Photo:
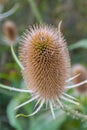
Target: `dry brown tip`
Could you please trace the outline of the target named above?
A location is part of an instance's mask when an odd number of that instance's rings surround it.
[[[9,42],[10,44],[15,43],[17,36],[17,28],[14,22],[10,21],[6,21],[3,25],[3,29],[4,35]]]
[[[69,58],[69,54],[68,52],[66,43],[62,36],[61,32],[60,32],[55,28],[50,26],[44,25],[38,25],[29,29],[23,37],[22,42],[22,44],[19,49],[20,53],[19,53],[21,61],[24,67],[23,76],[26,81],[29,88],[34,91],[34,93],[40,96],[41,98],[50,99],[57,98],[55,97],[60,96],[64,89],[65,82],[68,77],[69,68],[70,64]]]
[[[9,0],[0,0],[0,4],[4,4]]]
[[[79,64],[77,64],[73,66],[72,69],[72,76],[74,76],[78,74],[80,74],[78,77],[73,80],[73,83],[76,84],[81,82],[85,80],[87,80],[87,72],[85,67]],[[87,83],[85,84],[80,86],[76,88],[80,93],[83,93],[87,91]]]

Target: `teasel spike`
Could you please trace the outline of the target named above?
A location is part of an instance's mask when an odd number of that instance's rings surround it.
[[[61,36],[60,28],[61,24],[61,21],[59,24],[59,33],[57,29],[51,26],[45,25],[34,25],[31,29],[31,26],[29,30],[26,30],[26,32],[23,37],[23,41],[20,47],[19,52],[21,61],[24,67],[23,75],[26,82],[27,82],[27,87],[29,82],[30,85],[29,85],[32,91],[33,88],[33,92],[43,99],[44,99],[47,104],[47,99],[49,103],[53,115],[52,107],[56,105],[55,103],[57,94],[56,93],[57,91],[59,95],[62,95],[63,90],[62,90],[61,86],[62,80],[65,85],[65,78],[68,76],[66,76],[59,78],[59,81],[55,76],[56,75],[58,70],[57,69],[59,69],[60,75],[61,76],[66,75],[64,74],[68,75],[68,71],[70,63],[69,56],[65,41],[63,39]],[[63,73],[62,70],[62,59],[64,62],[65,68],[63,68]],[[48,68],[45,67],[51,65],[51,70],[50,67]],[[60,58],[57,59],[58,56],[61,55]],[[61,67],[59,68],[56,65],[60,66],[61,63]],[[52,95],[52,93],[55,93],[55,96]],[[50,85],[50,89],[48,91],[48,89]],[[48,78],[48,81],[46,81],[47,79],[45,78]],[[57,61],[53,61],[55,60],[53,59],[57,60]],[[46,75],[45,77],[45,73],[47,73]],[[52,60],[53,60],[52,63],[51,60]],[[35,67],[35,70],[34,68],[32,67]],[[33,51],[34,48],[34,53]],[[51,57],[53,56],[54,58]],[[35,58],[36,60],[33,59]],[[50,72],[53,71],[55,72]],[[63,80],[64,77],[64,82]],[[33,80],[32,82],[30,81]],[[48,56],[48,60],[47,58]],[[58,63],[58,59],[59,61]],[[32,70],[34,69],[34,71]],[[45,91],[44,89],[45,87]],[[51,105],[50,103],[51,101]],[[39,52],[40,51],[42,52]],[[49,59],[50,57],[50,60]],[[47,62],[49,63],[46,63]],[[56,72],[55,70],[56,69]],[[36,86],[38,87],[35,87]]]
[[[16,42],[18,33],[17,28],[14,22],[9,20],[10,21],[5,21],[3,25],[3,29],[4,37],[5,37],[8,44],[15,44]]]
[[[18,34],[17,29],[17,28],[14,22],[10,21],[6,21],[3,25],[3,29],[4,35],[6,39],[6,41],[8,44],[10,46],[12,55],[16,62],[22,70],[25,68],[23,67],[15,53],[13,46],[16,44]]]
[[[76,105],[80,105],[79,104],[75,99],[75,98],[66,94],[66,90],[70,89],[71,88],[76,87],[76,85],[67,86],[66,81],[68,81],[68,79],[73,80],[69,77],[70,75],[70,59],[66,41],[62,37],[62,35],[60,31],[60,29],[58,33],[58,28],[52,27],[54,26],[42,25],[35,25],[35,26],[31,28],[27,31],[26,32],[23,37],[22,42],[20,45],[19,50],[19,55],[22,66],[23,64],[24,69],[22,69],[22,74],[27,85],[27,88],[32,91],[32,98],[36,96],[38,96],[37,101],[40,100],[38,108],[31,114],[27,115],[20,114],[17,116],[23,116],[27,117],[31,116],[35,114],[41,109],[44,104],[45,103],[49,105],[49,106],[54,119],[55,117],[55,115],[53,110],[55,105],[56,106],[58,107],[58,104],[62,110],[64,105],[63,101],[66,101],[72,103]],[[28,102],[28,101],[24,103],[16,107],[18,107],[26,105]],[[83,84],[87,81],[83,81],[82,84]],[[80,83],[78,83],[77,86],[80,86]],[[71,78],[78,78],[75,76]],[[59,26],[59,30],[60,28],[60,27],[61,23]]]

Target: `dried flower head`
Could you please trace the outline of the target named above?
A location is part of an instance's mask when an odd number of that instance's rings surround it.
[[[18,64],[22,70],[23,76],[27,84],[27,89],[20,89],[12,87],[7,86],[2,84],[0,84],[0,87],[14,91],[26,93],[31,93],[32,97],[32,98],[17,106],[16,107],[15,109],[17,109],[35,100],[37,100],[37,102],[35,106],[39,105],[35,111],[31,114],[27,115],[22,114],[17,115],[17,117],[20,116],[27,116],[25,117],[31,116],[35,114],[41,109],[45,102],[47,107],[49,104],[49,106],[53,116],[53,118],[55,118],[54,109],[52,108],[60,106],[62,109],[66,111],[66,108],[62,102],[62,100],[67,101],[74,104],[79,105],[75,98],[69,95],[65,92],[67,90],[87,83],[87,80],[81,81],[79,84],[79,82],[76,84],[67,86],[67,83],[73,80],[79,76],[78,72],[74,74],[74,76],[69,78],[70,66],[70,62],[69,53],[67,47],[67,45],[60,31],[61,22],[60,22],[57,28],[51,26],[45,25],[37,25],[29,28],[24,35],[21,41],[23,43],[20,45],[19,54],[21,62],[16,58],[16,60]],[[76,115],[78,115],[78,117],[83,117],[83,115],[79,114],[77,114],[74,110],[73,114]],[[13,47],[12,50],[14,57],[16,57],[13,51]]]
[[[10,21],[6,21],[3,25],[3,29],[4,35],[8,43],[12,44],[15,43],[17,36],[17,28],[14,22]]]
[[[87,80],[87,72],[85,67],[79,64],[77,64],[73,66],[72,69],[72,76],[74,76],[78,74],[80,74],[78,77],[73,80],[73,83],[76,84],[85,80]],[[86,84],[80,85],[80,86],[76,88],[80,93],[84,93],[87,92],[87,82]]]
[[[36,26],[32,28],[28,31],[26,35],[23,39],[23,43],[20,49],[20,58],[23,64],[24,68],[23,75],[30,89],[42,98],[50,100],[48,99],[54,99],[58,96],[60,96],[64,88],[65,82],[68,76],[69,64],[70,66],[69,59],[68,51],[66,45],[66,44],[61,36],[61,33],[59,36],[58,30],[52,27],[46,26]]]
[[[20,59],[24,69],[22,70],[23,76],[27,84],[28,88],[27,92],[29,92],[32,94],[32,98],[16,107],[15,109],[17,109],[33,101],[33,100],[37,100],[35,107],[36,107],[38,103],[39,105],[35,111],[31,114],[27,116],[30,116],[36,114],[41,108],[44,104],[45,102],[47,106],[49,104],[53,116],[55,119],[55,115],[53,109],[54,106],[58,106],[58,105],[63,108],[63,103],[62,105],[61,100],[64,100],[77,105],[79,104],[74,97],[71,96],[65,93],[64,91],[71,88],[79,86],[80,83],[75,85],[67,86],[66,87],[66,83],[72,80],[78,76],[79,75],[75,75],[75,76],[68,79],[69,75],[70,63],[69,53],[67,47],[67,45],[60,31],[60,28],[61,22],[60,22],[57,28],[51,26],[45,25],[37,25],[29,28],[24,35],[21,42],[23,43],[20,46],[19,53]],[[20,92],[22,91],[26,92],[26,90],[20,90]],[[81,83],[84,84],[85,80]]]
[[[4,4],[9,0],[0,0],[0,4]]]

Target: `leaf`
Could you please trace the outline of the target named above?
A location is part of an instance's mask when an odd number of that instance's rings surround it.
[[[29,122],[29,118],[16,118],[17,112],[18,111],[13,109],[21,103],[21,102],[25,102],[23,101],[25,100],[30,97],[28,96],[30,95],[25,94],[21,94],[18,96],[15,97],[17,98],[14,97],[9,104],[7,108],[7,114],[9,121],[11,125],[12,126],[17,130],[24,130],[26,124],[27,125],[29,124],[26,122]],[[31,105],[27,105],[23,107],[23,110],[27,112],[33,111],[32,110],[32,105],[30,104]]]
[[[74,50],[80,48],[87,49],[87,39],[82,39],[84,40],[81,40],[69,46],[69,50]]]
[[[16,111],[14,110],[15,106],[17,106],[19,103],[19,101],[15,99],[12,99],[8,106],[7,111],[8,118],[11,125],[15,128],[17,129],[15,130],[22,130],[22,128],[20,124],[19,123],[18,119],[16,117]]]
[[[42,114],[35,119],[34,117],[31,122],[31,126],[29,130],[35,130],[33,129],[38,130],[57,130],[65,120],[66,118],[66,113],[65,115],[62,111],[58,110],[58,112],[56,113],[56,117],[55,121],[52,117],[51,112],[49,116],[48,112],[44,114]]]

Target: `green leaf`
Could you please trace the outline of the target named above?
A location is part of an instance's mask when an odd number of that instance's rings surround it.
[[[26,117],[22,118],[24,117],[20,118],[16,118],[17,112],[18,111],[13,109],[20,104],[22,103],[20,102],[23,102],[27,100],[28,100],[29,96],[30,95],[25,94],[21,94],[18,96],[15,97],[17,98],[14,97],[9,104],[7,108],[7,114],[9,121],[11,125],[12,126],[17,130],[24,130],[25,129],[25,125],[28,125],[27,121],[28,122],[29,122],[29,118],[24,118]],[[29,111],[29,114],[31,110],[32,112],[32,104],[30,104],[23,107],[24,112],[28,113]]]
[[[58,110],[55,115],[56,115],[56,119],[54,120],[51,114],[52,113],[45,112],[45,114],[42,114],[38,116],[37,117],[32,119],[31,124],[31,126],[29,130],[35,130],[33,129],[38,130],[57,130],[65,120],[66,118],[66,114],[59,110]]]
[[[12,99],[8,106],[7,111],[8,118],[11,125],[15,128],[17,129],[15,130],[22,130],[22,128],[19,122],[19,121],[16,117],[16,111],[14,110],[15,106],[17,106],[19,103],[19,101],[15,99]]]
[[[81,40],[69,46],[69,50],[74,50],[80,48],[87,49],[87,39],[82,39],[84,40]]]

